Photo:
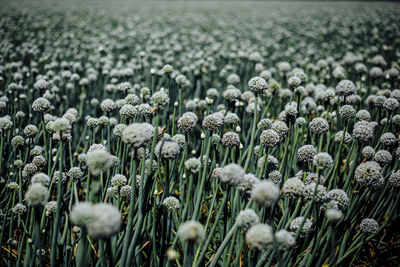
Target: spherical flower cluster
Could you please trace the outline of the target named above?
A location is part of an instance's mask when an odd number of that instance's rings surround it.
[[[176,76],[175,80],[177,84],[181,86],[186,84],[187,80],[186,76],[181,74],[180,74]]]
[[[290,230],[294,232],[297,232],[299,228],[300,230],[300,235],[303,236],[307,235],[311,230],[312,226],[312,224],[311,220],[302,216],[299,217],[295,218],[290,224]],[[304,227],[300,228],[302,224],[303,224],[303,226]],[[304,224],[303,223],[304,220]]]
[[[44,186],[48,186],[50,182],[50,177],[43,173],[36,173],[31,179],[31,183],[34,184],[40,184]]]
[[[277,246],[279,250],[287,251],[289,249],[294,246],[295,242],[295,238],[294,238],[293,234],[284,229],[281,229],[275,233],[275,241]]]
[[[254,201],[264,206],[270,206],[276,202],[279,197],[279,189],[273,182],[265,181],[259,181],[261,182],[255,184],[252,189],[251,192],[251,196]]]
[[[293,76],[288,79],[288,84],[291,89],[294,89],[300,86],[301,82],[302,82],[301,79],[295,76]]]
[[[274,130],[270,129],[263,131],[260,136],[260,141],[264,146],[269,147],[273,147],[277,145],[280,139],[280,137],[278,133]]]
[[[253,209],[246,209],[241,211],[240,211],[236,218],[236,224],[240,227],[245,231],[247,231],[250,227],[259,223],[259,217]]]
[[[216,131],[223,125],[224,121],[218,114],[214,113],[204,117],[202,125],[206,130],[212,131]]]
[[[122,132],[122,140],[124,143],[134,147],[135,148],[137,148],[145,146],[152,140],[154,133],[154,128],[151,124],[147,123],[133,123],[126,127]]]
[[[233,147],[234,146],[238,146],[240,143],[240,138],[238,134],[234,132],[226,132],[223,136],[221,140],[222,144],[225,146]]]
[[[85,227],[87,231],[90,236],[96,239],[101,238],[109,238],[114,235],[119,231],[121,224],[121,215],[118,209],[110,204],[104,203],[97,204],[93,205],[85,202],[81,202],[76,204],[73,208],[71,212],[71,221],[78,226]]]
[[[81,178],[83,175],[83,174],[82,170],[78,167],[73,167],[68,171],[67,175],[71,178],[76,180]]]
[[[285,181],[282,188],[283,195],[284,195],[290,198],[294,198],[301,197],[304,195],[305,187],[304,183],[299,179],[296,177],[292,177],[294,178],[290,178]]]
[[[273,156],[272,155],[268,155],[266,161],[265,163],[264,161],[264,157],[262,157],[258,160],[257,165],[260,168],[262,168],[264,164],[266,169],[269,171],[273,171],[279,168],[279,163],[277,159]]]
[[[261,94],[265,92],[269,87],[267,81],[264,79],[258,76],[251,78],[248,83],[248,85],[249,89],[257,94]]]
[[[209,97],[211,99],[216,99],[219,95],[219,91],[217,89],[213,88],[209,88],[206,92],[207,97]]]
[[[50,101],[45,98],[41,97],[39,98],[37,98],[32,104],[32,109],[37,112],[43,112],[49,109],[51,104],[50,105]]]
[[[272,182],[277,185],[279,185],[281,183],[282,179],[282,174],[277,170],[273,170],[275,171],[271,171],[268,175],[268,180]]]
[[[362,142],[366,142],[370,139],[372,138],[374,132],[373,129],[368,122],[364,121],[360,121],[356,123],[353,128],[353,137]]]
[[[370,146],[365,146],[362,150],[362,155],[367,159],[371,159],[373,158],[375,154],[375,149]]]
[[[339,221],[343,216],[343,212],[340,210],[333,208],[329,208],[331,209],[327,209],[325,213],[325,217],[326,217],[328,222],[333,223],[335,223]]]
[[[272,126],[272,122],[271,120],[266,118],[267,119],[263,119],[258,122],[257,127],[259,130],[263,131],[271,128]]]
[[[375,153],[374,160],[381,165],[386,165],[390,164],[392,160],[392,156],[390,152],[386,150],[380,150]]]
[[[371,234],[373,234],[377,232],[379,228],[379,225],[377,221],[373,219],[369,218],[366,218],[362,220],[360,224],[360,231],[364,233]]]
[[[116,186],[112,186],[108,188],[107,189],[106,194],[108,198],[116,198],[118,195],[118,187]]]
[[[38,128],[34,125],[30,124],[31,125],[27,125],[24,129],[24,134],[28,137],[32,137],[37,136],[35,135],[39,132]]]
[[[248,104],[246,108],[246,112],[250,114],[254,114],[254,112],[255,112],[259,113],[261,110],[260,105],[259,107],[258,103],[256,107],[255,102],[252,102]]]
[[[115,126],[113,130],[113,133],[116,137],[121,138],[122,136],[123,131],[126,129],[127,125],[123,124],[119,124]]]
[[[340,117],[344,120],[346,120],[354,118],[356,116],[356,112],[354,108],[350,105],[345,105],[340,108],[339,113]]]
[[[361,110],[359,110],[356,114],[356,118],[361,121],[361,120],[370,121],[371,117],[370,113],[367,110],[363,109]]]
[[[336,88],[336,93],[339,95],[344,96],[348,96],[356,93],[356,88],[353,82],[349,80],[343,80],[341,81],[340,81]]]
[[[163,139],[157,143],[154,149],[154,151],[155,155],[159,158],[168,159],[173,159],[177,157],[180,151],[180,147],[178,143],[175,141],[171,139]]]
[[[89,168],[89,169],[93,175],[98,175],[103,172],[107,170],[111,167],[112,163],[112,159],[111,154],[110,154],[106,151],[98,149],[87,153],[86,162],[86,163]]]
[[[129,104],[136,107],[139,103],[140,101],[138,96],[134,94],[128,94],[125,98],[125,100],[124,98],[126,104]]]
[[[226,89],[222,95],[224,98],[226,100],[231,103],[235,102],[240,96],[240,92],[241,93],[239,89],[229,86],[228,85],[228,89]]]
[[[300,147],[297,152],[299,162],[300,161],[305,162],[312,161],[317,154],[317,150],[314,146],[310,145],[305,145],[301,147]]]
[[[67,119],[63,118],[58,118],[53,122],[52,127],[53,131],[59,132],[63,132],[68,131],[71,127],[70,123]]]
[[[129,119],[133,118],[138,112],[136,106],[134,106],[130,104],[125,104],[120,108],[119,113],[121,116],[121,117]]]
[[[57,206],[57,202],[55,201],[51,201],[47,203],[46,202],[45,208],[46,212],[46,216],[50,216],[55,214],[56,212]]]
[[[226,115],[224,120],[226,124],[238,124],[240,120],[237,114],[230,112],[229,111]]]
[[[325,152],[321,152],[314,156],[313,161],[314,166],[315,166],[318,168],[322,169],[331,167],[333,164],[333,160],[331,156],[327,153]]]
[[[169,212],[178,210],[180,207],[180,201],[176,198],[172,196],[171,196],[164,199],[163,204],[165,207]]]
[[[198,119],[197,115],[191,112],[186,112],[178,119],[177,123],[177,127],[183,131],[187,132],[192,130],[196,125]]]
[[[383,106],[388,112],[394,112],[399,106],[399,101],[394,98],[389,98],[384,101]]]
[[[162,71],[163,73],[168,74],[172,73],[174,71],[174,67],[168,64],[167,64],[163,66]]]
[[[240,83],[240,77],[236,74],[232,73],[234,74],[230,74],[227,78],[227,80],[226,78],[228,84],[236,84]]]
[[[287,134],[289,130],[289,129],[286,123],[281,121],[276,121],[272,124],[271,129],[276,131],[281,137]]]
[[[67,178],[66,174],[63,172],[62,171],[60,176],[60,172],[58,170],[54,172],[52,180],[53,183],[55,184],[59,183],[58,182],[61,175],[61,182],[64,183],[66,182]]]
[[[196,221],[191,220],[183,223],[179,225],[178,231],[177,234],[181,241],[184,242],[189,242],[187,241],[196,242],[194,241],[200,242],[205,236],[205,231],[203,225]]]
[[[44,156],[40,155],[35,156],[32,160],[32,163],[38,167],[38,168],[44,166],[46,164],[46,160]]]
[[[343,143],[345,144],[349,144],[352,140],[352,136],[347,132],[344,133],[344,137],[343,135],[343,131],[340,131],[335,134],[334,141],[337,143],[341,143],[343,139]]]
[[[87,121],[87,123],[88,127],[93,129],[97,127],[98,125],[99,127],[100,122],[99,124],[99,119],[95,118],[89,118]]]
[[[12,122],[10,117],[8,116],[3,116],[5,117],[0,117],[0,129],[4,131],[6,131],[10,129],[13,125],[13,122]]]
[[[128,185],[123,185],[125,186],[122,186],[120,190],[120,194],[121,198],[125,201],[129,201],[131,197],[132,190],[132,186]]]
[[[18,184],[19,183],[13,182],[11,182],[7,184],[7,188],[9,188],[11,190],[18,190],[20,188]]]
[[[340,209],[346,209],[349,203],[349,198],[347,194],[344,190],[340,189],[333,189],[327,193],[327,198],[328,198],[337,202],[339,206]]]
[[[362,185],[362,186],[376,188],[381,187],[384,183],[384,179],[381,173],[382,168],[381,167],[377,162],[373,161],[368,161],[364,163],[361,163],[355,170],[355,177],[356,181]]]
[[[41,184],[39,183],[34,183],[32,184],[31,184],[26,192],[25,196],[25,200],[27,201],[28,206],[46,205],[49,194],[48,189]]]
[[[297,127],[301,127],[305,125],[306,124],[306,120],[302,117],[300,117],[296,119],[295,124]]]
[[[311,183],[316,183],[319,178],[319,184],[324,184],[326,180],[321,174],[317,175],[317,174],[313,172],[309,172],[303,173],[305,172],[301,170],[295,175],[297,178],[303,181],[305,185],[309,185]]]
[[[111,185],[114,186],[120,187],[126,185],[127,181],[127,179],[124,175],[120,174],[118,174],[114,175],[111,179]]]
[[[158,109],[162,109],[163,108],[169,104],[170,99],[168,95],[164,90],[162,90],[155,92],[150,98],[152,106],[153,106]]]
[[[272,227],[266,224],[256,224],[252,226],[251,226],[249,230],[246,232],[246,242],[249,247],[253,249],[265,250],[267,249],[273,244],[274,238]]]
[[[114,101],[110,99],[105,99],[105,101],[104,99],[100,105],[101,109],[105,112],[109,112],[113,111],[116,107],[116,105]]]
[[[222,179],[223,168],[219,167],[216,167],[212,172],[211,177],[218,179]]]
[[[38,170],[37,166],[32,163],[29,163],[25,165],[23,170],[23,174],[24,173],[27,175],[31,175],[35,173],[36,173],[37,169]]]
[[[391,185],[397,188],[400,187],[400,171],[399,170],[392,172],[392,173],[389,178],[388,181]]]
[[[390,132],[387,132],[381,135],[380,141],[383,145],[388,146],[394,146],[398,145],[399,142],[398,141],[394,134]]]
[[[11,145],[15,148],[19,148],[23,147],[25,143],[25,139],[21,136],[17,135],[18,136],[14,136],[11,140]]]
[[[317,187],[316,184],[317,183],[310,183],[304,187],[304,195],[305,199],[310,200],[312,200],[313,196],[316,202],[320,202],[325,200],[327,196],[327,193],[324,186],[320,184],[319,183]],[[315,194],[315,198],[314,196]]]
[[[17,203],[13,208],[13,210],[12,210],[14,214],[23,215],[27,210],[26,206],[21,203]]]
[[[221,173],[221,178],[222,182],[231,184],[232,185],[238,185],[244,178],[245,172],[241,166],[237,164],[233,163],[224,166]]]
[[[200,170],[201,166],[201,163],[199,159],[192,157],[194,158],[189,158],[189,159],[185,161],[185,167],[192,173],[196,173]]]
[[[311,132],[317,135],[321,135],[326,133],[329,129],[329,124],[324,118],[318,117],[319,118],[314,118],[309,124],[309,128]]]

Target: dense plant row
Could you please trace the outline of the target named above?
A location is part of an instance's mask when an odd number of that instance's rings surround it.
[[[357,261],[365,244],[372,242],[379,248],[382,239],[392,234],[385,229],[399,214],[400,184],[399,158],[400,44],[400,13],[388,5],[378,9],[354,5],[341,5],[322,8],[307,5],[294,10],[280,5],[273,11],[262,5],[240,9],[214,9],[203,6],[147,6],[115,12],[86,8],[57,11],[53,9],[31,10],[8,9],[0,18],[0,149],[1,265],[16,266],[206,266],[319,266],[323,265],[348,266]]]

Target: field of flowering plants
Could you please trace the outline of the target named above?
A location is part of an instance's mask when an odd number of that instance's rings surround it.
[[[400,137],[400,9],[398,4],[350,3],[174,2],[153,3],[108,2],[74,5],[32,2],[3,4],[0,15],[0,266],[181,266],[185,267],[220,266],[399,266],[400,232],[394,227],[400,223]]]

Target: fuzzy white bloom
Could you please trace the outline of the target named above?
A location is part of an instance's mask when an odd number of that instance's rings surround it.
[[[104,203],[101,204],[97,204],[93,206],[92,220],[86,225],[89,235],[96,239],[101,238],[108,238],[114,235],[119,231],[121,224],[121,216],[120,212],[117,208],[110,204]]]
[[[159,158],[168,159],[173,159],[177,157],[180,151],[180,147],[178,143],[172,139],[167,138],[169,139],[164,139],[158,142],[154,149],[154,151],[155,155]]]
[[[278,248],[278,249],[286,251],[287,250],[293,246],[294,246],[295,242],[295,239],[292,233],[291,233],[286,230],[283,229],[278,231],[275,234],[275,241]]]
[[[34,184],[40,184],[44,186],[48,186],[50,182],[50,180],[49,176],[43,173],[36,173],[31,179],[31,183]]]
[[[49,196],[49,193],[47,188],[41,184],[39,183],[35,183],[31,185],[30,185],[25,195],[25,199],[27,202],[28,206],[30,206],[45,205]]]
[[[233,163],[227,165],[222,169],[221,178],[222,182],[228,183],[232,185],[236,185],[240,183],[244,178],[245,173],[243,169],[240,165]]]
[[[244,230],[246,231],[252,226],[259,223],[259,217],[253,209],[247,209],[240,211],[236,218],[236,224]]]
[[[262,181],[260,182],[255,184],[252,189],[251,194],[252,199],[253,199],[260,204],[264,206],[270,206],[274,203],[276,202],[279,197],[279,189],[273,182],[267,181]]]
[[[79,226],[83,226],[84,227],[90,223],[93,217],[93,205],[89,203],[85,202],[78,202],[80,203],[76,203],[72,209],[71,214],[71,222]]]
[[[95,151],[88,152],[87,155],[86,159],[86,163],[89,168],[89,169],[93,175],[98,175],[103,172],[109,169],[112,165],[112,158],[111,154],[106,151],[102,150],[93,150]]]
[[[147,145],[151,140],[153,136],[155,131],[153,126],[151,124],[145,123],[133,123],[125,128],[122,132],[122,140],[123,142],[132,146],[135,148],[138,148]]]
[[[183,223],[179,225],[178,231],[177,233],[179,237],[182,242],[192,241],[196,241],[198,242],[202,240],[204,238],[205,234],[204,228],[202,224],[196,221],[191,220]]]
[[[325,216],[329,222],[334,223],[340,220],[343,216],[343,212],[337,209],[329,209],[325,211]]]
[[[270,226],[266,224],[257,224],[255,225],[254,225],[247,231],[246,236],[246,242],[249,247],[253,249],[255,248],[261,250],[265,250],[269,248],[273,243],[274,238],[274,234],[271,226]]]
[[[294,198],[303,196],[305,189],[304,183],[299,179],[295,177],[287,179],[285,182],[284,182],[282,190],[284,195],[285,195],[291,198]]]

